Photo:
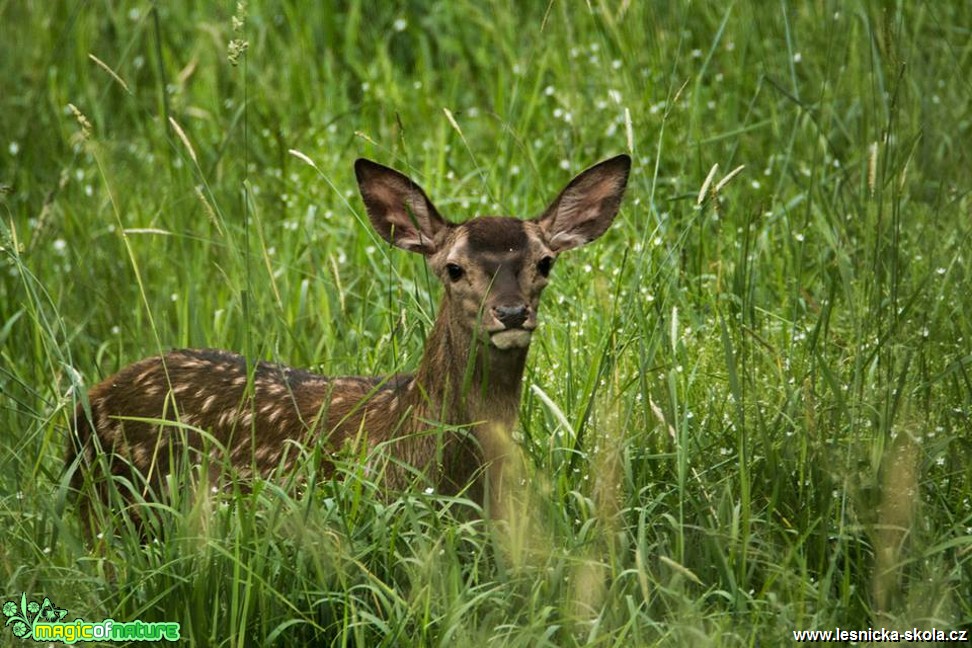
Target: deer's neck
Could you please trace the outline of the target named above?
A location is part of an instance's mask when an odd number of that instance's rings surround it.
[[[511,433],[517,418],[527,349],[497,350],[473,339],[467,330],[450,322],[448,303],[443,303],[440,314],[427,340],[425,352],[414,376],[383,399],[375,415],[386,423],[378,426],[394,436],[380,439],[391,442],[391,451],[402,464],[421,469],[442,492],[455,493],[462,492],[475,501],[485,503],[488,481],[490,501],[497,498],[504,468],[513,452]],[[415,474],[400,465],[388,464],[385,473],[386,482],[393,487],[401,487],[410,483]]]
[[[415,376],[418,398],[426,402],[412,403],[434,420],[451,425],[472,425],[475,429],[485,425],[500,426],[508,431],[516,421],[520,401],[522,376],[524,371],[527,349],[498,350],[474,339],[467,330],[452,324],[444,314],[439,316],[426,343],[426,350]],[[443,304],[442,314],[448,313],[448,304]]]

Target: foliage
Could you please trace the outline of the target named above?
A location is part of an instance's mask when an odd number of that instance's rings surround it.
[[[253,2],[236,10],[224,3],[91,2],[1,2],[3,92],[0,96],[0,492],[2,600],[52,597],[73,613],[89,618],[174,620],[194,645],[759,645],[791,640],[795,629],[972,626],[972,517],[970,197],[972,5],[962,3],[470,2]],[[296,493],[272,483],[208,498],[183,497],[161,515],[156,540],[143,543],[122,510],[102,510],[102,534],[86,545],[62,469],[69,418],[86,387],[136,359],[172,347],[219,347],[332,374],[384,374],[414,368],[436,307],[437,288],[419,260],[387,248],[366,226],[351,169],[361,155],[406,171],[456,220],[484,212],[535,216],[574,172],[623,150],[636,158],[625,206],[605,239],[558,262],[530,360],[518,433],[532,476],[524,488],[529,524],[514,540],[470,514],[469,503],[422,492],[381,498],[353,463],[341,468],[346,478]],[[174,493],[193,476],[175,475]]]

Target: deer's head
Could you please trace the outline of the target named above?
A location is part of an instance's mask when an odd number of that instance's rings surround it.
[[[538,303],[558,254],[587,243],[604,234],[617,214],[626,185],[631,161],[627,155],[620,155],[600,163],[576,176],[540,216],[529,220],[493,216],[477,217],[459,224],[444,220],[421,188],[402,173],[363,158],[355,162],[357,180],[372,226],[386,241],[398,247],[423,254],[444,285],[450,325],[495,350],[527,349],[536,326]]]

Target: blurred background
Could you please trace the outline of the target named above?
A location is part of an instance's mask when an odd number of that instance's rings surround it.
[[[968,628],[972,623],[972,397],[969,282],[972,6],[967,3],[726,2],[141,2],[0,0],[0,395],[0,573],[5,597],[48,596],[84,619],[175,620],[196,645],[282,644],[771,645],[805,628]],[[332,374],[381,374],[414,369],[436,310],[438,289],[419,258],[390,249],[368,227],[353,178],[353,159],[363,155],[411,175],[449,218],[460,221],[477,214],[537,216],[573,174],[621,151],[635,158],[626,201],[606,238],[558,262],[530,360],[517,438],[528,458],[539,520],[525,564],[508,564],[485,525],[453,518],[433,494],[407,495],[390,503],[350,478],[298,497],[269,490],[249,502],[230,502],[204,530],[191,502],[173,512],[171,542],[144,545],[125,534],[95,551],[84,544],[61,469],[70,415],[84,390],[131,361],[173,347],[217,347]]]

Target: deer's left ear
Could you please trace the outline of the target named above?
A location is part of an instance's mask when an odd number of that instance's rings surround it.
[[[362,197],[371,223],[380,236],[397,247],[429,256],[435,253],[440,234],[451,226],[438,212],[419,185],[406,176],[392,169],[366,159],[362,158],[355,161],[355,171]]]
[[[622,154],[599,163],[576,176],[537,220],[552,250],[558,252],[581,246],[599,237],[608,229],[618,212],[626,186],[632,159],[627,155]]]

